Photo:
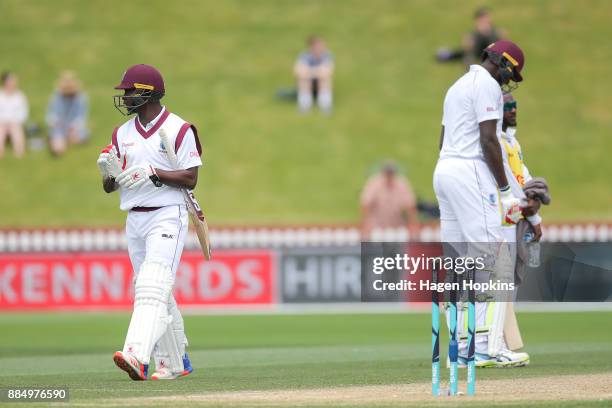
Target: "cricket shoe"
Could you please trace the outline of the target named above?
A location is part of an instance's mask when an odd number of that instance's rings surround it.
[[[491,357],[487,354],[475,353],[474,359],[475,361],[475,366],[479,368],[493,367],[497,365],[497,360],[495,357]],[[458,368],[467,368],[467,357],[458,356],[457,364]],[[447,368],[450,368],[450,361],[447,356]]]
[[[508,349],[504,349],[497,354],[496,360],[495,367],[502,368],[509,368],[522,367],[527,366],[530,362],[530,358],[528,353],[522,352],[515,352]]]
[[[497,359],[494,357],[492,357],[485,353],[475,353],[475,366],[478,368],[482,368],[495,367],[497,363]]]
[[[128,373],[130,378],[135,381],[142,381],[147,379],[148,364],[143,364],[138,361],[135,357],[127,353],[125,353],[118,351],[114,354],[113,359],[115,363],[119,368]]]
[[[184,370],[181,372],[173,372],[165,367],[158,368],[155,373],[152,373],[151,380],[170,380],[175,379],[189,375],[193,370],[192,366],[188,357],[187,353],[183,356],[183,360]]]

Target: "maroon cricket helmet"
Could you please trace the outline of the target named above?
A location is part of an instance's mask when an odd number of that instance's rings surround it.
[[[144,64],[138,64],[132,66],[125,71],[121,83],[113,88],[116,89],[121,90],[130,89],[142,89],[163,94],[165,93],[164,81],[160,72],[152,66]]]
[[[523,79],[521,72],[523,68],[525,60],[523,52],[520,47],[513,42],[508,40],[499,40],[489,45],[484,51],[487,53],[495,53],[502,56],[512,64],[514,75],[513,80],[520,83]]]

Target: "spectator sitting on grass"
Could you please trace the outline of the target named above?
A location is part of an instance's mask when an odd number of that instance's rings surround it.
[[[312,36],[307,40],[308,49],[300,54],[294,66],[294,73],[298,82],[298,96],[297,100],[300,111],[305,112],[310,110],[315,99],[320,109],[326,113],[330,113],[332,106],[332,77],[334,69],[334,64],[332,55],[326,48],[324,41],[320,37]]]
[[[376,229],[399,228],[408,227],[411,234],[416,233],[418,226],[418,220],[415,195],[409,182],[405,177],[399,174],[397,163],[387,160],[383,165],[381,171],[370,178],[367,182],[361,194],[362,233],[365,238],[369,238],[372,231]]]
[[[19,158],[23,157],[25,150],[25,135],[23,125],[27,118],[29,109],[27,100],[25,96],[19,89],[18,84],[18,80],[15,74],[11,72],[6,72],[1,75],[2,88],[0,91],[0,157],[3,157],[7,138],[9,138],[12,145],[15,156]]]
[[[474,14],[474,22],[475,26],[473,31],[466,35],[463,40],[463,45],[461,49],[456,50],[440,49],[437,54],[437,58],[439,62],[443,62],[455,60],[463,60],[466,66],[480,62],[483,50],[489,45],[505,37],[505,32],[496,28],[493,23],[491,13],[489,9],[485,7],[481,7],[476,10]]]
[[[87,97],[81,90],[80,82],[72,71],[65,71],[61,76],[57,84],[57,87],[49,102],[46,119],[49,131],[51,153],[58,156],[64,153],[68,144],[80,144],[87,141],[88,135],[87,124],[88,104]]]

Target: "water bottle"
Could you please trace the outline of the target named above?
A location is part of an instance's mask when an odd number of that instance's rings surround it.
[[[524,242],[527,243],[527,248],[528,254],[527,265],[532,268],[540,267],[540,243],[535,241],[534,240],[536,234],[530,231],[524,234],[523,239]]]

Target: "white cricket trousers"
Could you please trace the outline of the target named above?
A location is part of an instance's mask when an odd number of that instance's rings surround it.
[[[128,211],[126,226],[126,232],[129,256],[136,276],[144,260],[160,262],[171,266],[173,277],[175,276],[182,253],[188,226],[188,215],[185,205],[173,205],[146,212]]]

